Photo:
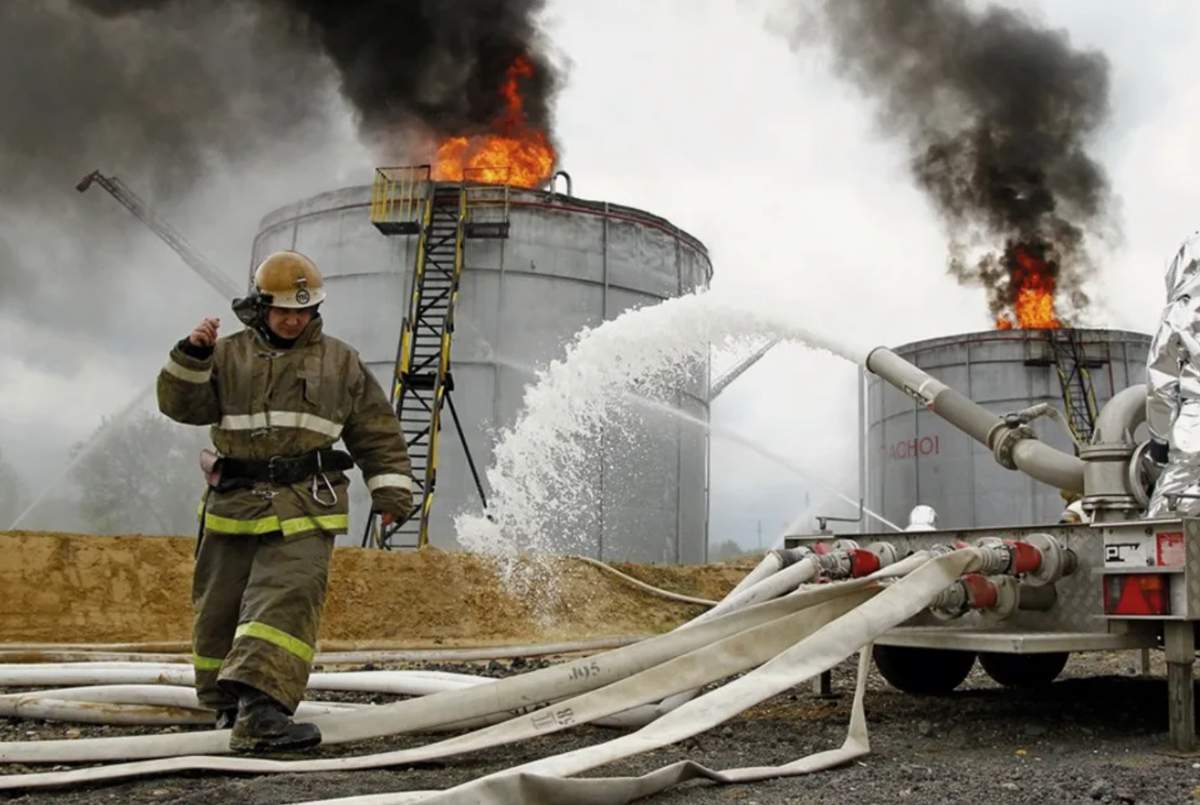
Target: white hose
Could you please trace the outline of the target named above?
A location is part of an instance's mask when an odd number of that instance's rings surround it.
[[[585,563],[601,569],[641,589],[663,598],[686,603],[707,606],[715,606],[718,602],[706,599],[684,595],[655,587],[620,571],[601,561],[585,556],[576,556],[576,558]]]
[[[795,590],[801,585],[811,581],[819,574],[820,568],[815,557],[807,557],[799,561],[727,596],[712,609],[681,625],[679,629],[692,628],[696,625],[725,613],[763,601],[770,600]]]
[[[28,687],[52,684],[85,685],[173,685],[190,687],[195,684],[193,668],[149,664],[139,667],[135,664],[112,664],[89,663],[78,665],[49,666],[35,665],[0,667],[0,687]],[[489,681],[488,677],[442,672],[420,671],[360,671],[335,673],[315,672],[309,676],[308,690],[384,693],[399,695],[425,695]]]
[[[920,612],[960,575],[982,566],[978,549],[966,548],[930,560],[868,600],[800,640],[761,666],[717,689],[687,703],[637,732],[603,743],[500,771],[441,792],[377,794],[311,802],[302,805],[385,805],[416,801],[426,805],[463,805],[486,802],[518,802],[530,805],[586,801],[591,805],[618,805],[661,791],[687,778],[685,763],[631,781],[582,781],[569,778],[601,765],[673,744],[720,725],[734,716],[825,671],[861,650],[855,709],[859,711],[867,664],[867,652],[874,639]],[[740,769],[726,775],[726,782],[740,782],[785,774],[807,773],[843,763],[869,751],[864,718],[857,718],[842,749],[810,755],[784,767]],[[581,697],[562,704],[580,714],[579,723],[586,721]],[[551,725],[538,735],[562,729],[564,725]],[[538,712],[514,721],[538,718]],[[668,663],[647,673],[667,669]]]
[[[721,614],[739,609],[764,600],[770,600],[797,589],[801,585],[814,579],[819,574],[819,566],[815,557],[807,557],[785,569],[766,575],[762,579],[738,592],[732,592],[715,607],[677,628],[691,628]],[[699,691],[699,687],[678,693],[658,703],[645,705],[620,713],[608,720],[606,726],[629,728],[642,727],[693,698]]]
[[[804,594],[762,604],[719,617],[696,628],[672,632],[602,654],[471,687],[370,708],[351,717],[334,714],[313,719],[321,728],[325,745],[422,731],[441,724],[459,722],[506,712],[511,715],[551,701],[595,689],[766,622],[868,587],[873,582],[861,580],[815,587]],[[0,743],[0,761],[20,763],[68,763],[228,753],[228,731],[37,742]],[[260,761],[237,758],[192,758],[187,762],[176,760],[78,770],[83,776],[68,772],[0,778],[0,789],[50,783],[40,781],[117,778],[129,774],[154,773],[165,764],[192,762],[230,764],[211,768],[242,768],[246,763],[257,764],[248,770],[280,768],[277,761]]]
[[[147,702],[127,701],[108,702],[74,696],[65,698],[55,693],[24,694],[17,698],[0,697],[0,716],[6,717],[77,723],[143,725],[212,725],[215,714],[194,701],[194,707],[155,703],[152,696]],[[324,703],[301,702],[295,715],[301,720],[307,720],[323,714],[361,708],[361,706]]]
[[[685,686],[701,685],[753,667],[779,651],[800,636],[806,635],[878,592],[878,588],[862,588],[726,638],[592,692],[488,728],[421,747],[367,756],[298,761],[286,761],[216,757],[180,757],[146,762],[20,776],[18,787],[110,779],[141,774],[198,769],[247,772],[286,772],[346,770],[405,764],[452,756],[546,734],[576,723],[582,724],[624,708],[632,700],[660,698]],[[381,716],[384,709],[397,707],[392,704],[350,714],[336,714],[315,719],[324,729],[333,722],[362,720],[367,716]],[[567,708],[577,715],[572,722],[561,715]],[[433,701],[433,697],[406,702],[418,705]],[[0,777],[0,787],[8,787],[11,778]]]
[[[655,588],[589,557],[577,557],[586,563],[594,565],[638,587],[674,600],[713,606],[702,618],[708,620],[716,615],[774,597],[815,575],[818,567],[810,562],[807,571],[797,573],[794,565],[788,577],[768,588],[751,584],[741,595],[734,595],[735,590],[720,603],[681,595]],[[336,680],[325,674],[313,674],[309,684],[310,689],[354,691],[415,695],[427,695],[455,687],[434,682],[419,683],[411,675],[403,682],[391,672],[378,672],[372,677],[367,674],[340,674]],[[643,725],[692,697],[697,691],[693,690],[679,694],[666,701],[641,707],[598,722],[597,726],[628,728]],[[140,709],[127,714],[107,707],[105,711],[121,723],[145,723],[148,718],[156,719],[155,723],[195,723],[192,718],[165,712],[148,715]],[[50,681],[73,682],[90,677],[73,677],[62,671],[62,676],[42,678],[37,674],[16,677],[18,681],[10,682],[5,668],[0,667],[0,684],[40,685]],[[131,677],[107,676],[110,681],[144,681],[154,672],[143,666],[135,669]],[[487,678],[458,675],[461,685],[477,684]],[[58,718],[71,721],[74,716],[60,707]],[[764,560],[759,577],[765,577],[771,565]],[[159,662],[191,658],[154,656]],[[777,567],[783,564],[777,552],[772,552]],[[72,652],[58,652],[59,656],[78,657]],[[171,677],[177,681],[183,674],[176,674]],[[753,573],[746,577],[753,582]],[[122,659],[129,655],[115,655]],[[98,660],[100,655],[90,655]]]
[[[728,598],[755,584],[759,581],[782,569],[783,565],[783,557],[779,550],[771,550],[764,557],[724,598]]]
[[[545,644],[511,644],[468,648],[430,649],[361,650],[341,652],[320,652],[313,658],[316,665],[344,665],[389,662],[463,662],[573,654],[621,647],[642,640],[646,636],[615,636],[585,640]],[[36,663],[115,662],[160,662],[191,665],[192,654],[145,654],[96,650],[28,651],[0,651],[0,666]]]
[[[715,608],[680,626],[680,630],[692,626],[716,615],[750,605],[761,600],[769,600],[785,594],[795,594],[801,591],[804,585],[816,578],[820,570],[817,557],[810,556],[747,587],[739,592],[735,590]],[[699,688],[679,693],[659,703],[635,708],[605,720],[602,726],[629,728],[642,727],[695,697]],[[890,569],[886,566],[874,574],[872,578],[886,578],[904,574],[918,566],[928,558],[926,554],[920,554],[896,564]]]
[[[421,747],[369,756],[289,761],[178,755],[228,752],[228,731],[114,738],[0,744],[0,762],[53,763],[155,757],[164,759],[55,772],[0,777],[0,789],[25,788],[202,769],[245,772],[307,772],[397,765],[453,756],[597,721],[744,672],[744,676],[678,707],[634,733],[602,744],[498,772],[443,792],[407,792],[344,798],[335,802],[360,805],[418,801],[434,803],[587,801],[599,805],[628,801],[700,775],[726,782],[814,771],[867,752],[865,722],[861,717],[861,673],[850,737],[841,750],[814,755],[783,767],[715,772],[680,763],[641,778],[575,780],[572,775],[703,732],[754,705],[828,669],[857,652],[866,650],[874,639],[921,611],[961,574],[981,566],[979,549],[965,549],[930,560],[926,555],[913,556],[866,579],[813,586],[765,603],[752,604],[623,648],[514,677],[477,684],[457,680],[464,687],[391,704],[315,716],[327,744],[420,731],[441,725],[509,713],[516,716],[496,725]],[[881,578],[899,577],[898,581],[882,587]]]

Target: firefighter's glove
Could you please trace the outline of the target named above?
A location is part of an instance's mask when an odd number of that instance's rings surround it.
[[[1168,462],[1169,452],[1169,447],[1167,442],[1156,439],[1152,439],[1147,450],[1147,455],[1151,461],[1158,465],[1164,465]]]
[[[398,516],[392,512],[385,511],[379,512],[380,516],[381,524],[383,528],[399,527],[408,521],[409,517],[402,517]]]

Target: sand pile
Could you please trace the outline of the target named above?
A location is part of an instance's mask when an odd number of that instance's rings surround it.
[[[355,548],[337,548],[334,555],[321,641],[385,641],[414,646],[482,645],[513,641],[539,642],[659,633],[703,612],[703,607],[669,601],[642,591],[597,568],[569,558],[555,558],[551,565],[556,591],[517,597],[505,588],[491,562],[473,555],[428,549],[419,553],[395,553]],[[190,591],[194,539],[135,536],[112,537],[18,532],[0,536],[0,642],[105,643],[189,641],[192,615]],[[623,572],[663,589],[710,599],[722,598],[754,564],[743,563],[696,566],[651,566],[623,563],[613,565]]]

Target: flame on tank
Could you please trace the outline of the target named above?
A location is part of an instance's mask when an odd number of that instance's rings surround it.
[[[533,77],[533,66],[526,57],[518,57],[509,68],[501,91],[505,101],[505,110],[492,125],[492,132],[484,135],[449,137],[438,146],[433,167],[433,179],[445,181],[467,181],[491,184],[507,184],[520,187],[535,188],[543,186],[553,173],[557,155],[545,132],[529,125],[525,115],[520,89],[520,79]]]
[[[1010,309],[996,318],[996,328],[1003,330],[1016,328],[1025,329],[1055,329],[1062,326],[1055,310],[1054,296],[1057,286],[1057,265],[1045,258],[1046,247],[1018,243],[1010,246],[1005,253],[1004,264],[1008,272],[1008,297]]]

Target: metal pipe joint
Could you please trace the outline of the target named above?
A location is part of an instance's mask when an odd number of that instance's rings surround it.
[[[997,416],[899,356],[888,348],[878,347],[869,354],[865,362],[866,368],[899,389],[952,425],[989,448],[999,463],[1006,468],[1020,471],[1042,482],[1069,492],[1084,493],[1084,465],[1081,459],[1057,450],[1039,441],[1034,431],[1015,417],[1007,419]]]
[[[981,572],[1019,577],[1027,584],[1033,587],[1052,585],[1063,577],[1072,574],[1078,567],[1078,558],[1074,551],[1064,546],[1052,535],[1041,533],[1030,534],[1024,541],[1006,540],[993,537],[980,540],[977,547],[981,549],[984,567]]]

